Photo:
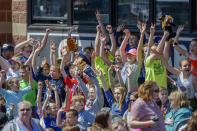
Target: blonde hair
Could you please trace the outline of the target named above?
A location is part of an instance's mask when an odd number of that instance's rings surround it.
[[[53,65],[52,66],[51,64],[50,69],[52,68],[53,69],[57,69],[60,74],[60,65],[56,64]]]
[[[169,100],[172,101],[173,100],[177,109],[181,108],[182,107],[186,107],[190,105],[190,103],[187,98],[186,94],[181,91],[175,91],[171,93],[169,97]]]
[[[185,59],[180,60],[179,63],[179,67],[181,68],[182,67],[182,63],[185,61],[186,61],[191,64],[190,61],[184,58]]]
[[[79,100],[84,100],[84,96],[80,95],[76,95],[72,97],[71,102],[73,103]]]
[[[32,107],[31,103],[28,101],[23,101],[19,103],[18,102],[18,107],[21,107],[23,105],[29,105],[27,106]]]
[[[73,72],[78,68],[80,68],[76,65],[71,65],[69,68],[69,72]]]
[[[119,100],[118,104],[119,102],[119,111],[123,110],[122,109],[123,103],[125,99],[127,93],[127,89],[124,87],[115,87],[113,92],[115,92],[115,90],[120,90],[121,96]],[[114,107],[117,103],[116,100],[113,105]]]
[[[150,80],[149,80],[147,81],[146,81],[142,84],[140,86],[138,90],[138,97],[142,98],[144,101],[151,101],[153,97],[154,87],[155,86],[158,84],[154,81]]]
[[[30,44],[27,44],[21,48],[23,52],[24,50],[24,49],[29,47],[32,48],[34,47]]]
[[[8,79],[8,81],[6,83],[6,89],[8,89],[9,90],[11,85],[12,85],[14,80],[18,80],[18,78],[16,77],[15,77]]]
[[[163,91],[163,90],[167,91],[167,88],[166,88],[162,86],[158,88],[160,89],[158,90]]]

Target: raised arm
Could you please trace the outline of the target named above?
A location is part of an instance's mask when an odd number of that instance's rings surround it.
[[[100,35],[101,44],[100,51],[100,55],[103,60],[106,64],[110,66],[111,64],[112,66],[112,60],[111,62],[108,58],[107,60],[107,55],[105,53],[106,48],[104,51],[104,47],[106,46],[106,36],[103,34]]]
[[[45,119],[47,116],[46,108],[50,98],[51,98],[51,94],[47,94],[47,96],[42,108],[42,112]]]
[[[60,69],[62,75],[65,80],[67,76],[67,75],[64,69],[65,63],[68,62],[69,62],[69,53],[68,48],[64,48],[62,51],[63,53],[63,57],[61,62]]]
[[[124,64],[125,64],[127,60],[126,59],[126,54],[125,49],[128,41],[130,37],[130,31],[127,29],[125,29],[124,32],[126,36],[125,37],[121,44],[120,49],[120,53],[123,63]]]
[[[106,29],[109,33],[109,35],[111,42],[112,45],[110,51],[113,56],[115,56],[116,46],[116,40],[115,39],[113,30],[111,25],[107,25],[106,28]]]
[[[114,88],[114,82],[112,76],[112,72],[114,68],[114,64],[113,66],[112,64],[108,70],[108,77],[110,86],[113,91]]]
[[[164,57],[163,55],[159,55],[160,58],[163,64],[167,69],[168,71],[177,76],[180,74],[180,70],[179,70],[176,68],[169,65],[167,61]]]
[[[40,111],[42,108],[42,101],[41,103],[42,95],[42,91],[43,85],[41,81],[38,82],[38,87],[37,100],[36,101],[38,114],[40,115]]]
[[[186,57],[190,56],[189,55],[189,52],[188,52],[180,47],[179,45],[178,47],[180,33],[181,33],[184,28],[184,25],[179,25],[179,26],[176,33],[175,39],[175,43],[173,45],[174,48],[181,54]]]
[[[169,32],[168,31],[164,31],[163,37],[162,38],[158,46],[157,47],[157,52],[162,53],[163,51],[166,39],[169,35]]]
[[[25,65],[29,65],[29,67],[32,62],[32,59],[36,49],[38,48],[38,45],[34,46],[33,44],[33,49],[30,55],[27,60],[24,64]]]
[[[97,32],[95,40],[95,57],[100,56],[100,39],[101,29],[100,25],[97,25],[96,30],[97,28]]]
[[[6,61],[1,55],[0,58],[0,65],[4,71],[5,69],[6,73],[9,69],[10,67],[10,64],[9,66],[7,61],[6,63]]]
[[[6,71],[2,70],[0,72],[0,91],[2,88],[3,80],[4,78],[5,72]]]
[[[54,40],[51,40],[50,43],[50,61],[51,65],[55,65],[56,63],[56,44]]]
[[[119,82],[121,87],[125,87],[125,85],[121,75],[121,71],[119,66],[117,65],[115,65],[115,68],[114,68],[117,74]]]
[[[76,77],[75,79],[76,79],[80,88],[84,94],[86,99],[88,99],[88,88],[87,87],[80,77]]]
[[[62,118],[61,117],[63,112],[65,112],[65,108],[63,107],[61,107],[58,111],[57,115],[56,124],[59,128],[61,128],[65,126],[62,121]]]
[[[131,92],[129,93],[136,91],[136,89],[132,87],[132,83],[130,79],[131,75],[133,70],[132,71],[132,66],[129,66],[126,71],[126,73],[128,81],[128,92]]]
[[[30,39],[20,43],[16,45],[14,49],[14,53],[17,54],[25,45],[31,43],[29,44],[33,44],[34,40],[35,39],[31,38]]]
[[[109,89],[107,85],[101,70],[100,71],[99,69],[98,74],[101,79],[101,80],[103,87],[104,91],[108,91]]]
[[[41,42],[41,46],[40,51],[42,51],[45,47],[47,42],[48,36],[51,31],[48,27],[46,30],[46,33]]]
[[[144,23],[142,23],[141,27],[140,25],[140,30],[141,34],[138,46],[137,51],[137,57],[138,67],[141,67],[142,65],[142,56],[143,48],[144,34],[146,30],[146,24]]]
[[[57,89],[55,84],[51,84],[51,88],[54,92],[55,96],[55,102],[58,109],[59,111],[60,105],[60,100]]]
[[[109,39],[109,37],[102,22],[102,20],[101,15],[99,10],[97,10],[96,15],[97,20],[101,28],[102,33],[104,33],[108,42]]]
[[[28,71],[29,77],[29,85],[33,90],[33,82],[32,71],[30,67],[29,68],[29,69],[26,68],[27,73]]]

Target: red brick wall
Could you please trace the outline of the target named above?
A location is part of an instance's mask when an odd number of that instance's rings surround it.
[[[4,27],[5,25],[12,26],[11,21],[12,23],[12,0],[0,0],[0,26],[3,27]],[[10,30],[12,28],[9,28],[9,30],[3,29],[1,27],[0,38],[0,42],[3,43],[12,43],[12,30]]]
[[[22,23],[23,26],[26,26],[27,24],[27,0],[0,0],[0,42],[3,43],[8,43],[17,44],[22,41],[26,40],[26,33],[21,33],[21,31],[20,28],[17,28],[18,24],[20,27]],[[23,30],[22,32],[24,32],[24,28]]]

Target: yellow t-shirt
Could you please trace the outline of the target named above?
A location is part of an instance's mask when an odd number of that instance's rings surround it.
[[[105,63],[100,56],[97,56],[94,61],[95,63],[95,69],[97,70],[101,70],[103,74],[105,80],[108,87],[109,89],[110,87],[108,77],[108,70],[110,66]],[[109,53],[107,57],[109,60],[113,61],[114,59],[114,57]],[[100,87],[103,88],[103,86],[101,80],[99,76],[97,76],[97,78],[99,82]]]
[[[150,55],[146,60],[145,67],[146,73],[145,80],[151,80],[155,81],[158,85],[159,87],[163,86],[163,87],[167,88],[167,78],[166,69],[162,63],[161,60],[158,60],[150,61]]]

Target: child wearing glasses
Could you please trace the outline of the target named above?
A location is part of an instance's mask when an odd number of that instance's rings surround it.
[[[20,87],[18,78],[14,77],[15,78],[11,78],[6,82],[7,88],[9,90],[2,89],[3,75],[4,75],[1,71],[0,76],[0,94],[5,98],[6,102],[6,106],[7,114],[9,114],[10,110],[10,105],[13,104],[15,105],[15,107],[13,111],[13,116],[16,117],[17,115],[17,108],[18,110],[17,104],[21,102],[23,100],[23,96],[27,93],[32,90],[33,86],[33,80],[32,76],[31,71],[28,71],[27,73],[29,77],[29,86],[28,86],[21,90],[19,90]]]

